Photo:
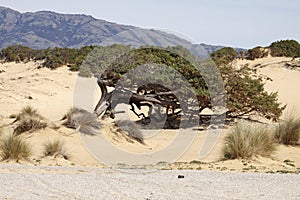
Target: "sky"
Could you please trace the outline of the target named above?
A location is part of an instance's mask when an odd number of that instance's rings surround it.
[[[50,0],[46,1],[42,0],[0,0],[0,6],[8,7],[23,12],[31,12],[43,10],[48,10],[61,13],[85,14],[90,15],[96,18],[122,24],[132,25],[145,28],[153,28],[177,34],[194,43],[204,43],[214,45],[220,45],[245,48],[252,48],[256,46],[268,46],[271,42],[283,39],[293,39],[300,41],[300,0],[187,0],[183,1],[171,0],[70,0]]]

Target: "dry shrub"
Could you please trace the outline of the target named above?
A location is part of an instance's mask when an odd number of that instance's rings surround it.
[[[229,159],[242,158],[250,158],[255,155],[266,156],[270,155],[275,149],[274,141],[270,130],[266,126],[262,126],[251,124],[245,123],[241,123],[236,125],[225,139],[225,145],[223,149],[223,153],[225,158]]]
[[[129,120],[120,120],[116,121],[116,126],[119,127],[118,131],[121,132],[121,131],[125,131],[130,138],[139,142],[142,144],[146,144],[144,142],[144,137],[140,130],[140,127],[135,123]]]
[[[282,144],[289,145],[295,145],[299,142],[300,136],[300,118],[290,114],[286,119],[280,122],[279,123],[275,130],[275,134],[274,135],[277,142]]]
[[[43,152],[44,156],[51,156],[56,157],[61,156],[65,159],[69,159],[70,157],[70,156],[66,151],[65,147],[64,146],[64,142],[60,140],[52,140],[54,141],[49,141],[43,144],[44,149]]]
[[[4,160],[14,160],[18,162],[19,160],[24,159],[28,159],[32,153],[31,148],[31,146],[20,136],[18,136],[14,134],[11,134],[1,139],[0,144],[0,151],[1,159]]]
[[[17,123],[17,125],[14,129],[14,133],[18,135],[24,132],[31,131],[31,132],[37,130],[48,127],[47,126],[47,124],[44,120],[44,119],[36,110],[29,106],[25,107],[25,109],[24,107],[20,113],[16,115],[16,119],[15,119],[14,123]]]
[[[82,133],[89,135],[94,135],[98,134],[100,129],[102,126],[102,125],[98,120],[97,115],[89,112],[85,110],[78,108],[71,108],[63,118],[64,119],[61,119],[66,121],[62,124],[66,126],[66,127],[75,129]]]

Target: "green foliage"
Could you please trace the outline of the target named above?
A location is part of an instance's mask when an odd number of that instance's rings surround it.
[[[263,48],[259,46],[252,49],[249,49],[247,52],[247,59],[253,60],[259,58],[263,58],[268,56],[268,51],[267,51]]]
[[[111,64],[119,57],[123,55],[123,54],[131,49],[130,46],[126,46],[115,44],[114,45],[108,46],[99,46],[93,49],[85,59],[81,66],[80,67],[79,71],[80,71],[79,75],[85,77],[89,77],[93,75],[95,75],[102,74],[107,67]]]
[[[234,69],[229,66],[221,67],[220,69],[224,82],[227,95],[227,100],[228,116],[236,117],[251,113],[255,113],[272,120],[277,121],[281,115],[285,107],[280,105],[278,101],[278,93],[267,93],[264,89],[264,85],[261,79],[256,79],[251,77],[251,73],[248,68],[246,68],[239,70]]]
[[[216,95],[221,94],[222,84],[224,83],[227,96],[228,117],[237,117],[252,113],[258,114],[268,119],[278,120],[284,108],[278,102],[278,97],[277,93],[268,94],[264,89],[264,85],[261,79],[252,78],[250,69],[246,68],[238,70],[228,65],[223,65],[236,57],[237,53],[232,49],[225,48],[215,55],[224,55],[220,59],[227,62],[220,62],[219,71],[215,69],[213,63],[206,61],[202,61],[194,65],[189,61],[174,53],[160,48],[147,47],[130,51],[116,59],[108,68],[104,73],[102,78],[109,80],[113,83],[112,85],[117,83],[119,79],[128,80],[131,86],[136,83],[130,82],[133,78],[137,83],[142,82],[151,82],[151,80],[161,80],[162,85],[148,85],[148,89],[155,92],[168,91],[164,86],[176,83],[176,89],[180,92],[186,92],[184,87],[181,87],[182,83],[182,79],[176,75],[167,70],[165,71],[161,70],[159,74],[154,73],[152,77],[150,72],[154,70],[154,66],[161,68],[168,66],[174,69],[182,75],[188,82],[193,89],[199,101],[200,106],[200,110],[211,106],[211,95],[208,90],[208,84],[211,90]],[[143,66],[141,70],[137,73],[131,74],[130,70],[138,66]],[[226,52],[230,52],[231,56],[225,56]],[[223,80],[217,79],[220,74]]]
[[[274,42],[270,45],[271,55],[274,56],[278,56],[295,57],[300,57],[300,45],[297,41],[293,40],[282,40],[280,41]]]
[[[197,91],[205,90],[205,83],[199,71],[189,61],[178,55],[173,52],[168,51],[164,49],[160,48],[147,47],[133,50],[126,53],[116,59],[108,68],[103,75],[104,78],[111,80],[115,83],[124,75],[129,79],[131,74],[125,74],[131,70],[138,66],[142,66],[145,68],[140,71],[146,73],[150,76],[144,76],[146,75],[141,73],[139,74],[135,73],[134,76],[135,81],[146,81],[147,77],[150,77],[149,79],[155,80],[161,80],[165,85],[169,85],[169,83],[178,83],[177,88],[180,89],[181,77],[178,77],[175,72],[170,74],[170,70],[165,69],[165,72],[160,74],[154,74],[152,79],[148,72],[155,70],[156,69],[151,69],[155,66],[159,68],[164,72],[164,66],[174,69],[186,79],[193,88]]]
[[[72,71],[78,71],[81,64],[86,57],[94,48],[94,46],[90,46],[84,47],[80,49],[66,48],[60,48],[56,47],[52,49],[35,50],[21,45],[13,45],[15,46],[10,46],[1,50],[0,58],[7,62],[26,62],[32,60],[36,61],[39,60],[43,61],[42,66],[52,69],[55,69],[63,65],[68,65]]]
[[[20,160],[24,159],[28,159],[32,153],[31,148],[31,147],[21,136],[17,136],[13,134],[12,134],[5,137],[0,140],[0,155],[2,160],[14,160],[18,162]]]
[[[183,46],[180,45],[178,46],[167,47],[166,50],[170,52],[174,53],[185,59],[191,63],[194,63],[195,62],[195,58],[191,53],[190,51],[183,47]]]
[[[61,156],[66,159],[69,159],[70,157],[66,150],[64,146],[64,142],[60,140],[52,140],[54,141],[49,141],[43,144],[44,149],[43,152],[44,156],[51,156],[56,157]]]
[[[299,116],[298,118],[292,115],[290,115],[284,120],[279,122],[278,126],[276,127],[275,134],[275,138],[277,142],[282,144],[289,145],[295,145],[299,142],[300,136],[300,120]]]
[[[250,158],[257,155],[263,156],[267,156],[271,154],[275,149],[275,147],[272,135],[266,127],[262,126],[258,126],[251,124],[237,124],[231,131],[225,139],[225,145],[223,149],[223,153],[225,158],[229,159],[244,158]]]
[[[211,58],[215,63],[218,66],[222,65],[226,65],[233,61],[233,60],[237,58],[238,54],[233,48],[229,47],[225,47],[216,51],[211,54]]]
[[[28,47],[20,45],[16,45],[12,46],[9,46],[1,51],[0,58],[5,60],[7,62],[25,62],[29,61],[34,58],[34,50]]]

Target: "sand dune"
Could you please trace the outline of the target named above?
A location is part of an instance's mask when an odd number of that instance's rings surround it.
[[[8,63],[0,64],[0,70],[4,70],[4,72],[0,74],[1,79],[0,80],[0,103],[1,107],[0,111],[0,115],[5,116],[19,112],[25,106],[29,105],[35,108],[50,120],[58,120],[72,105],[74,84],[75,84],[77,73],[71,72],[65,67],[58,68],[57,70],[52,70],[45,68],[38,69],[39,63],[30,62],[26,63]]]
[[[38,63],[28,62],[30,63],[8,63],[0,64],[0,70],[5,71],[0,74],[0,115],[2,123],[7,123],[13,121],[7,117],[18,112],[25,106],[30,105],[35,108],[45,117],[50,120],[57,122],[73,105],[77,105],[91,111],[100,95],[95,79],[78,79],[77,73],[69,71],[67,67],[62,67],[55,70],[51,70],[44,68],[38,69]],[[202,148],[204,139],[211,134],[206,131],[196,131],[192,132],[195,136],[172,162],[177,162],[167,167],[174,169],[194,169],[252,171],[274,171],[278,170],[299,171],[300,161],[300,147],[294,147],[280,146],[271,158],[262,158],[258,157],[250,161],[241,160],[221,161],[222,155],[223,140],[228,130],[219,130],[219,138],[214,148],[210,151],[208,155],[200,159],[199,155]],[[34,145],[34,154],[32,160],[29,164],[40,165],[71,165],[104,166],[83,144],[82,139],[78,133],[74,133],[74,130],[62,127],[57,130],[48,128],[26,135],[28,141]],[[272,92],[278,91],[280,101],[284,104],[288,104],[288,110],[293,108],[300,114],[300,94],[297,89],[300,78],[300,71],[296,69],[288,69],[285,64],[291,62],[291,58],[274,58],[270,57],[253,61],[243,60],[239,60],[233,64],[238,67],[247,65],[255,69],[265,77],[267,91]],[[106,138],[115,146],[120,150],[136,154],[143,154],[147,155],[165,149],[172,143],[178,134],[178,130],[163,130],[159,131],[153,136],[145,139],[146,146],[136,142],[130,142],[116,134],[112,124],[112,120],[106,120],[101,131]],[[68,161],[62,159],[46,158],[42,158],[41,151],[42,145],[45,141],[57,138],[65,141],[67,148],[71,155],[71,159]],[[283,161],[290,158],[294,163],[295,167],[288,166]],[[198,160],[191,163],[189,163],[194,160]],[[76,97],[77,94],[80,98]]]
[[[253,61],[245,60],[239,60],[233,65],[239,66],[243,66],[247,65],[251,68],[257,69],[257,73],[262,75],[264,77],[265,85],[265,89],[269,92],[278,92],[279,100],[283,105],[287,104],[287,107],[284,112],[283,116],[289,112],[293,111],[300,114],[300,103],[299,99],[300,99],[299,87],[300,75],[300,59],[295,59],[283,57],[269,57],[267,58],[257,59]],[[292,69],[291,66],[298,66],[298,68]]]

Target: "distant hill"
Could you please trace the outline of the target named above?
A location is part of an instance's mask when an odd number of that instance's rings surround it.
[[[126,45],[131,45],[135,47],[146,45],[163,46],[161,47],[182,45],[189,50],[196,56],[205,56],[222,47],[203,44],[193,44],[190,42],[172,34],[152,29],[144,29],[132,26],[117,24],[94,18],[91,16],[79,14],[61,14],[49,11],[29,12],[23,13],[4,7],[0,7],[0,49],[15,44],[20,44],[37,49],[42,49],[50,47],[62,47],[77,48],[90,45],[108,45],[115,43]]]

